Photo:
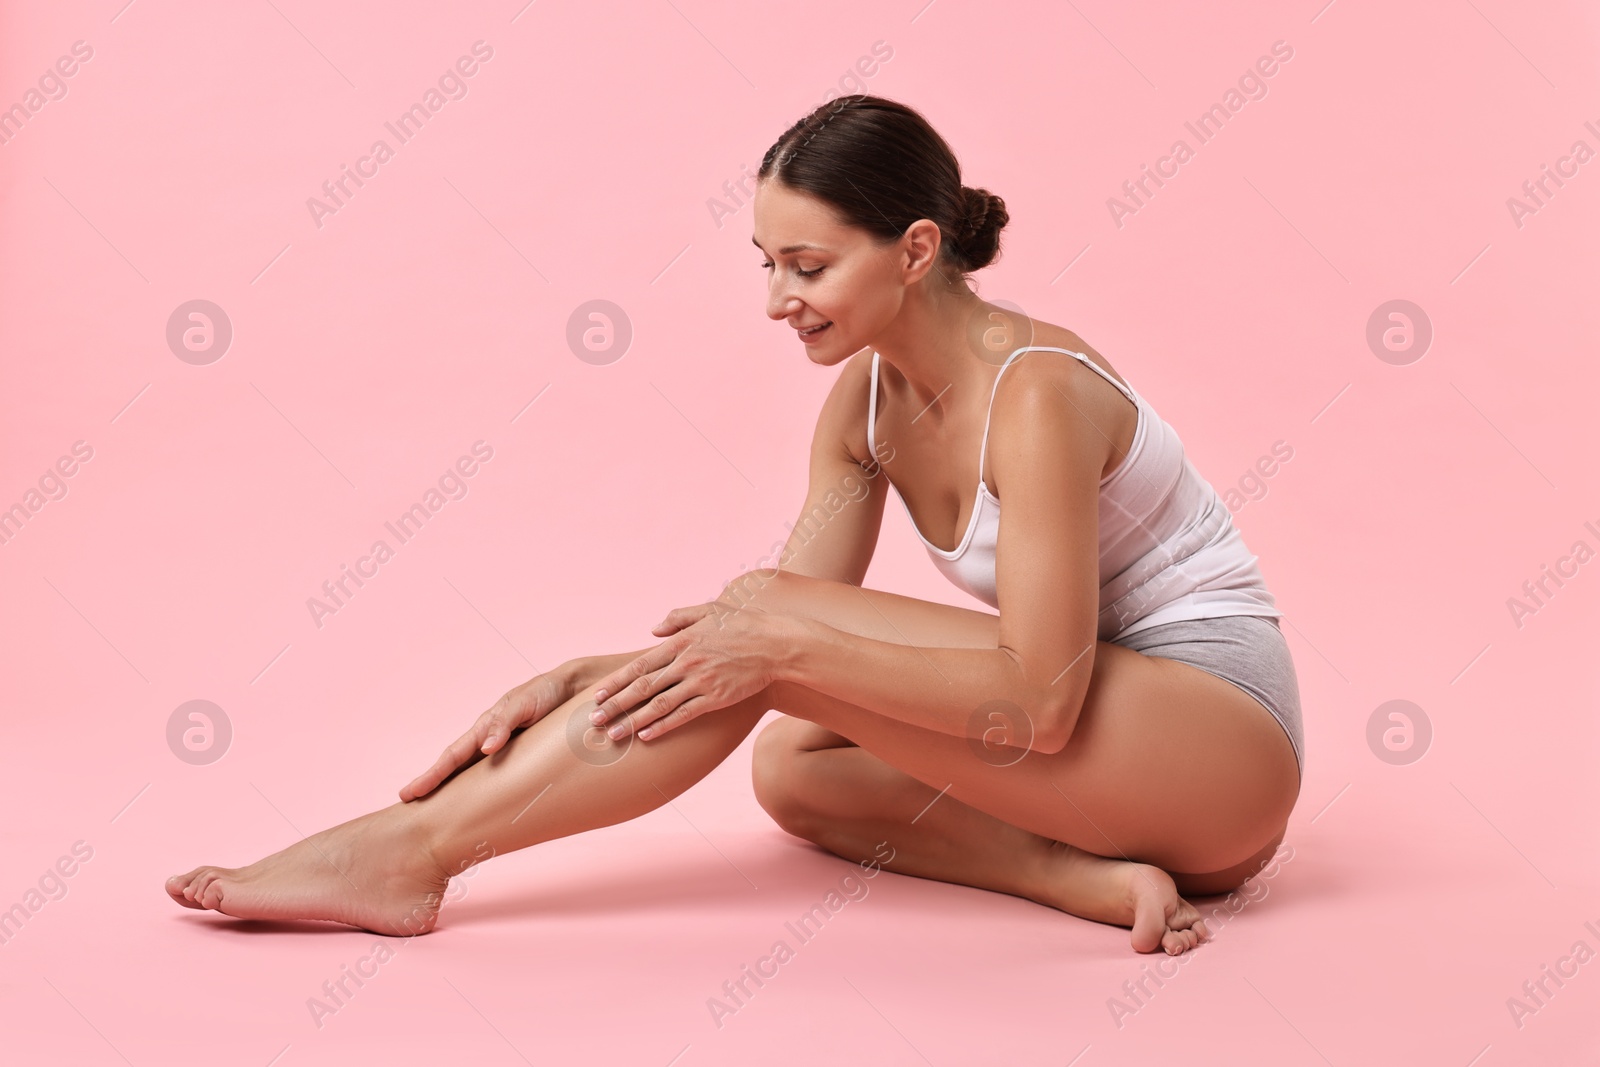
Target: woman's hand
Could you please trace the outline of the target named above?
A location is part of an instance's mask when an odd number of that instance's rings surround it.
[[[590,719],[600,728],[620,714],[632,713],[607,731],[615,739],[633,732],[643,739],[655,738],[707,712],[725,708],[760,692],[777,679],[778,666],[792,636],[794,620],[747,605],[735,609],[720,600],[672,610],[651,632],[673,636],[595,683],[597,707]]]
[[[509,739],[513,731],[532,724],[572,697],[581,683],[575,661],[568,661],[556,669],[539,675],[508,692],[478,718],[473,727],[445,749],[433,766],[399,791],[400,799],[407,802],[429,793],[453,773],[499,750]]]

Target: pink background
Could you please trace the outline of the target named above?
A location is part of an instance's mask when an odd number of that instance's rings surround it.
[[[1596,11],[1579,3],[1245,3],[1153,12],[1116,4],[729,3],[342,5],[108,0],[6,6],[0,31],[0,107],[18,103],[79,39],[94,52],[0,149],[0,507],[17,503],[78,440],[94,454],[0,551],[6,634],[1,909],[19,901],[77,840],[94,854],[0,951],[0,1038],[13,1062],[333,1064],[360,1050],[481,1062],[1079,1064],[1169,1062],[1532,1064],[1600,1062],[1600,962],[1590,962],[1519,1028],[1505,1003],[1581,940],[1600,951],[1595,656],[1600,563],[1591,561],[1519,628],[1506,602],[1581,541],[1600,549],[1594,410],[1600,161],[1589,162],[1519,227],[1506,202],[1600,125]],[[1080,333],[1153,403],[1218,490],[1234,486],[1281,440],[1294,452],[1235,517],[1280,603],[1305,698],[1308,767],[1285,862],[1220,934],[1119,1028],[1106,1003],[1157,958],[1131,952],[1127,933],[999,894],[897,875],[879,878],[720,1030],[705,1003],[852,867],[778,830],[751,796],[749,744],[678,801],[631,823],[524,851],[478,869],[433,936],[405,943],[344,1009],[317,1028],[305,1002],[378,939],[331,925],[272,933],[172,905],[161,881],[204,861],[236,866],[384,803],[504,689],[571,656],[641,647],[664,610],[705,600],[784,537],[804,495],[808,436],[834,373],[812,367],[786,325],[768,320],[747,204],[717,222],[709,208],[795,119],[837,91],[883,94],[918,107],[960,154],[966,181],[1004,195],[1013,220],[980,292]],[[316,627],[305,604],[480,439],[494,458],[335,615]],[[480,39],[494,56],[319,229],[305,204]],[[977,607],[939,578],[894,505],[867,584]],[[198,767],[174,757],[164,731],[175,707],[198,698],[222,706],[235,733],[223,759]],[[192,366],[166,345],[168,316],[193,298],[224,308],[235,336],[220,361]],[[1368,317],[1394,298],[1422,307],[1435,335],[1423,358],[1395,366],[1367,346]],[[1368,718],[1396,698],[1423,708],[1434,734],[1423,759],[1395,766],[1368,748]],[[568,317],[593,298],[618,304],[634,331],[627,353],[603,366],[576,357]],[[1294,51],[1210,144],[1184,130],[1280,39]],[[1120,229],[1105,204],[1182,136],[1197,153]]]

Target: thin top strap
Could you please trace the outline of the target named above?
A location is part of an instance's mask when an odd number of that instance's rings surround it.
[[[979,461],[980,485],[985,484],[982,475],[986,455],[987,437],[992,418],[992,409],[1000,378],[1004,372],[1018,356],[1029,351],[1050,351],[1071,355],[1086,365],[1114,386],[1137,406],[1137,401],[1131,389],[1107,373],[1083,353],[1056,347],[1044,346],[1023,346],[1012,353],[1002,366],[994,381],[981,443]],[[876,401],[879,359],[879,353],[874,351],[871,364],[871,379],[869,395],[869,411],[867,427],[867,438],[869,446],[869,460],[876,455],[873,429],[876,417]]]
[[[869,445],[868,463],[875,461],[876,454],[873,429],[875,421],[879,353],[874,351],[871,363],[871,381],[869,393],[869,415],[867,425],[867,438]]]
[[[1093,370],[1123,393],[1137,407],[1138,402],[1131,390],[1106,372],[1083,353],[1056,347],[1044,346],[1023,346],[1012,353],[1007,359],[996,376],[992,390],[983,434],[979,460],[980,486],[985,484],[982,476],[986,454],[987,437],[992,416],[992,409],[1000,378],[1017,356],[1029,351],[1050,351],[1066,354],[1074,357]]]

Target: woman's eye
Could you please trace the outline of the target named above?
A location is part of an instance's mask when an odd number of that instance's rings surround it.
[[[801,270],[796,270],[800,276],[809,278],[814,277],[823,272],[824,267],[819,267],[811,271]],[[760,264],[761,269],[767,269],[774,265],[769,261],[765,261]]]

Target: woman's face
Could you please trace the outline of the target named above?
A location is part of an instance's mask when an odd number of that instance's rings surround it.
[[[842,224],[822,201],[769,180],[759,181],[754,198],[753,242],[760,251],[762,268],[767,274],[767,314],[796,328],[830,324],[808,341],[802,341],[812,362],[832,367],[869,345],[898,314],[904,297],[903,274],[897,269],[896,242],[879,245],[867,231]]]

